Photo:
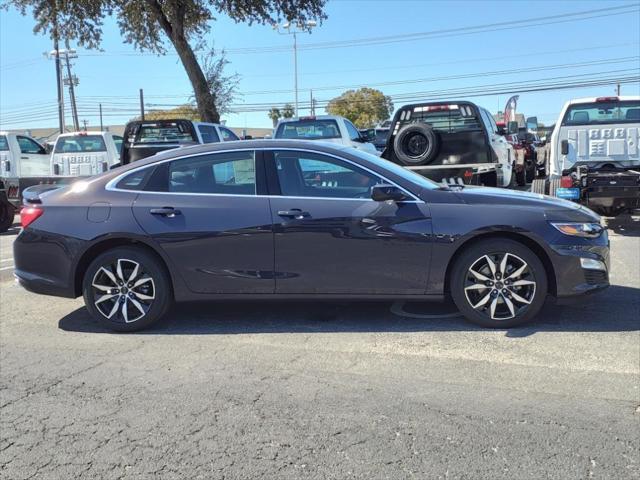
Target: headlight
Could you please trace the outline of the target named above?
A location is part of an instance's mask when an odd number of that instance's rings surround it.
[[[604,229],[600,224],[596,223],[550,223],[559,231],[566,235],[590,238],[598,238]]]

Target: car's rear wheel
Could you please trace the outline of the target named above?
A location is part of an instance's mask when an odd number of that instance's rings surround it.
[[[536,176],[536,163],[534,158],[529,164],[525,164],[525,179],[526,183],[532,183]]]
[[[547,293],[547,276],[542,262],[529,248],[513,240],[496,238],[478,242],[467,249],[459,256],[452,268],[450,282],[450,293],[457,307],[468,320],[484,327],[499,328],[508,328],[522,324],[533,318],[543,306]]]
[[[110,329],[118,331],[135,331],[148,327],[163,317],[171,305],[173,298],[170,279],[163,264],[153,255],[142,249],[133,247],[118,247],[100,254],[88,267],[83,280],[83,293],[86,307],[92,316],[103,325]]]
[[[517,185],[520,186],[525,186],[526,183],[525,172],[522,170],[515,172],[515,180]]]

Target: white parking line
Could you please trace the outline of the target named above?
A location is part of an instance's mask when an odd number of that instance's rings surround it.
[[[14,269],[14,265],[9,265],[11,266],[0,267],[0,271],[8,270],[13,269]]]
[[[8,258],[4,259],[0,259],[0,263],[12,262],[13,260],[13,258]]]

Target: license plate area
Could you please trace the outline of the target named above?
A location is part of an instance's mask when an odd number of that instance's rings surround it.
[[[580,188],[557,188],[556,192],[556,196],[563,199],[574,200],[580,199]]]

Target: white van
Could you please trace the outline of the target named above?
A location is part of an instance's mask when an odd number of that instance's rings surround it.
[[[536,179],[532,185],[532,191],[577,201],[606,216],[615,216],[624,211],[640,207],[640,96],[635,96],[585,98],[568,101],[563,107],[551,136],[548,171],[550,175],[548,179]]]
[[[57,139],[51,155],[50,166],[52,175],[76,177],[81,176],[91,176],[107,171],[110,167],[119,162],[120,152],[122,145],[122,137],[109,132],[93,131],[83,131],[60,134]]]

